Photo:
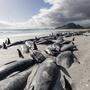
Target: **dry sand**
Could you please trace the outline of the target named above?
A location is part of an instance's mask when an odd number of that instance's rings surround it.
[[[78,60],[79,60],[81,64],[75,63],[73,64],[69,70],[70,76],[71,74],[72,80],[73,81],[75,88],[76,86],[76,90],[90,90],[90,36],[76,36],[75,39],[75,43],[77,46],[79,50],[80,51],[75,52],[76,56],[77,54]],[[20,45],[17,46],[13,46],[11,47],[6,50],[1,49],[0,52],[0,66],[8,62],[15,60],[23,60],[19,58],[18,55],[16,48],[17,49],[21,49]],[[43,46],[39,46],[39,50],[44,51],[42,50],[46,48],[46,47],[44,44]],[[27,59],[31,57],[30,56],[29,54],[24,54],[24,58],[25,57],[24,59]],[[30,38],[28,37],[27,39],[25,36],[21,36],[23,37],[19,38],[19,40],[28,39]],[[13,41],[14,41],[13,37],[12,40]]]
[[[90,90],[90,36],[85,37],[87,36],[78,36],[80,37],[76,37],[75,43],[77,46],[79,50],[80,51],[76,52],[76,54],[78,58],[78,60],[79,60],[81,64],[76,64],[78,63],[73,64],[69,71],[75,84],[76,84],[77,89],[75,90]]]

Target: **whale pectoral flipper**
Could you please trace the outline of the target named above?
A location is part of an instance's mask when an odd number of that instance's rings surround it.
[[[61,70],[62,70],[64,74],[71,78],[71,77],[68,72],[64,67],[58,65],[58,66],[60,69]]]
[[[10,64],[17,61],[16,60],[3,64],[6,65]]]
[[[62,77],[64,77],[65,85],[65,89],[68,90],[72,90],[72,87],[68,80],[67,80],[65,76]]]
[[[17,71],[13,73],[6,78],[8,78],[12,77],[20,73],[20,71]]]
[[[32,86],[31,90],[34,90],[34,86]]]
[[[75,61],[79,64],[81,63],[79,62],[77,57],[73,54],[73,57]]]

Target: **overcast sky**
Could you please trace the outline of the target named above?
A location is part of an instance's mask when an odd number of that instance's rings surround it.
[[[32,28],[43,27],[53,27],[60,26],[66,23],[71,22],[76,22],[80,24],[85,25],[90,24],[90,0],[0,0],[0,27],[5,27],[9,28],[7,27],[22,28],[30,28],[34,27]]]

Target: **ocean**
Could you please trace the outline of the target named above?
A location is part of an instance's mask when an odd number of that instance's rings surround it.
[[[48,35],[52,33],[58,32],[71,31],[77,31],[77,28],[76,30],[74,29],[55,29],[57,30],[53,29],[0,29],[0,43],[2,43],[6,38],[10,38],[14,40],[14,41],[26,39],[30,38],[34,38],[36,35],[38,37]],[[82,29],[81,28],[81,30],[82,30]],[[79,30],[78,29],[78,31],[79,31]]]
[[[35,36],[40,37],[38,36],[43,36],[48,35],[57,31],[57,30],[43,29],[37,29],[39,30],[35,29],[0,29],[0,42],[4,42],[2,41],[5,40],[7,37],[12,38],[20,37],[24,36],[22,37],[27,36],[34,38]]]
[[[7,37],[8,36],[19,35],[26,34],[30,33],[29,34],[35,33],[33,34],[46,33],[53,31],[51,30],[42,30],[30,29],[3,29],[1,30],[0,31],[0,37],[3,36]]]
[[[0,38],[5,37],[18,35],[16,36],[26,34],[34,35],[33,34],[35,35],[33,36],[37,35],[50,34],[54,32],[61,31],[61,32],[66,31],[73,31],[73,29],[69,30],[71,29],[0,29]]]

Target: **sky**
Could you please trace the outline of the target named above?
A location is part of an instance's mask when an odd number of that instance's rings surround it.
[[[60,26],[66,23],[70,22],[74,22],[87,26],[90,24],[90,0],[0,0],[0,28],[30,28],[51,27],[55,27]]]
[[[0,20],[5,21],[11,21],[16,22],[25,21],[31,18],[31,16],[32,16],[38,13],[40,9],[40,8],[47,7],[47,9],[50,5],[43,2],[45,1],[41,0],[0,0]]]

